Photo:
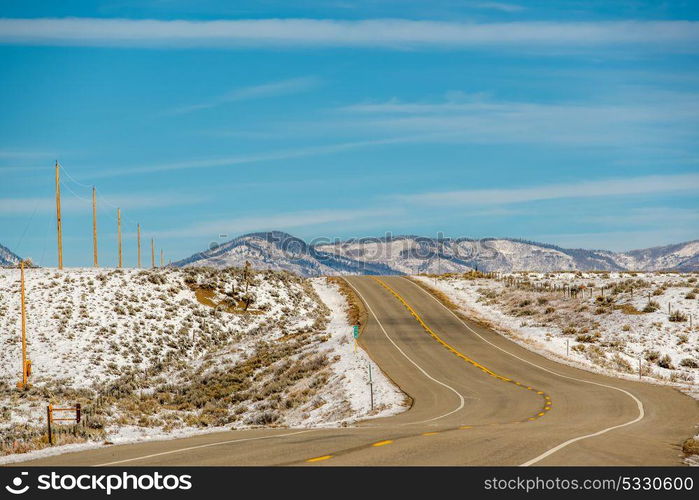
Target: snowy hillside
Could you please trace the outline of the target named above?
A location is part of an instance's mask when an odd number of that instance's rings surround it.
[[[512,239],[435,239],[413,236],[374,238],[308,245],[304,241],[282,232],[246,234],[220,246],[175,263],[176,266],[196,265],[217,267],[240,266],[249,261],[255,269],[283,269],[305,276],[353,274],[404,274],[462,272],[473,270],[507,272],[527,270],[545,272],[569,270],[601,270],[610,271],[633,270],[673,270],[684,271],[699,270],[699,241],[620,253],[602,250],[566,249],[552,245]]]
[[[0,269],[0,447],[0,453],[15,453],[45,446],[45,405],[49,402],[63,405],[81,402],[91,416],[91,428],[81,430],[80,439],[120,442],[234,427],[336,425],[369,416],[392,414],[402,410],[403,397],[374,365],[377,408],[371,413],[365,385],[368,358],[361,352],[354,354],[344,300],[337,289],[322,278],[310,281],[285,272],[264,271],[247,274],[241,269],[163,269],[149,270],[77,269],[32,269],[26,270],[28,355],[33,364],[30,390],[21,393],[14,388],[20,372],[19,270]]]
[[[651,271],[668,269],[687,272],[699,270],[699,240],[689,242],[640,250],[636,250],[623,253],[618,255],[618,262],[625,268],[638,270]]]
[[[19,263],[20,257],[15,254],[7,248],[0,244],[0,266],[13,266]]]
[[[222,268],[233,266],[242,267],[247,261],[256,269],[286,270],[304,276],[338,275],[347,274],[396,274],[392,269],[382,263],[362,262],[340,255],[325,252],[319,247],[311,247],[302,240],[286,233],[276,231],[265,233],[253,233],[242,236],[216,247],[194,255],[172,264],[177,267],[194,266],[208,266]]]

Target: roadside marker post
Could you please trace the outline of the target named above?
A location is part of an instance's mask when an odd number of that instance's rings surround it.
[[[353,328],[354,347],[354,351],[356,354],[357,346],[357,340],[359,337],[359,327],[358,325],[354,325]]]
[[[373,383],[371,366],[370,362],[368,365],[369,381],[368,383],[370,387],[370,405],[372,412],[374,408]]]

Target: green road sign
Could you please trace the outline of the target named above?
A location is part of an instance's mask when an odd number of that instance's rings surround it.
[[[353,335],[356,340],[359,336],[359,327],[358,325],[354,325],[353,328]]]

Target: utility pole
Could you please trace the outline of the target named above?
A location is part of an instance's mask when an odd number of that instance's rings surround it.
[[[164,265],[164,255],[163,250],[161,247],[160,254],[160,267],[163,267]]]
[[[137,267],[140,268],[141,266],[141,235],[140,224],[141,223],[137,224],[137,249],[138,247],[137,256]]]
[[[122,268],[123,263],[122,254],[122,244],[121,221],[121,215],[120,208],[117,208],[117,212],[118,234],[118,268]]]
[[[154,268],[155,268],[155,253],[154,240],[155,239],[151,238],[151,267]]]
[[[96,190],[93,185],[92,194],[92,204],[93,226],[93,263],[94,267],[98,267],[98,251],[97,228],[96,200]]]
[[[21,325],[22,357],[21,364],[22,380],[17,383],[17,389],[25,389],[28,385],[28,379],[31,369],[31,362],[27,360],[26,337],[26,317],[25,294],[24,263],[24,260],[20,261],[21,279]]]
[[[58,270],[63,269],[62,238],[62,225],[61,212],[60,189],[60,173],[59,171],[60,167],[58,161],[56,161],[55,168],[56,197],[57,230],[58,261]]]

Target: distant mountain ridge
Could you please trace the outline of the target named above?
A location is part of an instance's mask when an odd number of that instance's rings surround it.
[[[555,245],[517,239],[499,238],[472,239],[468,238],[438,239],[415,236],[392,236],[310,244],[281,230],[246,234],[177,262],[173,266],[206,266],[217,267],[242,266],[248,260],[254,268],[290,271],[305,276],[356,274],[393,275],[424,273],[464,272],[474,269],[485,271],[534,271],[597,270],[620,271],[625,270],[648,271],[662,270],[685,271],[699,271],[699,240],[664,246],[618,253],[605,250],[567,249]]]
[[[20,262],[21,258],[15,254],[10,250],[6,247],[0,244],[0,266],[15,266]]]

